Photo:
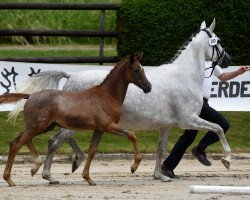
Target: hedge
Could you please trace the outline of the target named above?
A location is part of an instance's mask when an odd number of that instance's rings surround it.
[[[214,17],[216,20],[216,25],[215,32],[222,42],[222,45],[231,57],[231,65],[250,65],[249,57],[250,53],[249,42],[249,5],[248,0],[220,0],[216,1],[212,0],[194,0],[190,1],[182,0],[177,0],[173,1],[167,0],[121,0],[120,9],[117,13],[117,27],[119,34],[117,49],[119,57],[123,57],[133,52],[138,52],[143,51],[144,55],[142,64],[153,66],[168,62],[175,54],[182,45],[191,35],[199,30],[201,22],[205,20],[209,27]]]

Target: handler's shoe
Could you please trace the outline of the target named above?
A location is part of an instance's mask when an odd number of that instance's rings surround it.
[[[192,148],[191,151],[193,156],[198,159],[199,162],[206,166],[211,166],[211,162],[206,158],[206,154],[205,152],[200,150],[199,150],[196,146]]]
[[[167,170],[169,169],[164,168],[164,165],[161,166],[161,171],[163,175],[168,177],[172,179],[180,179],[180,176],[175,175],[173,171],[171,170]]]

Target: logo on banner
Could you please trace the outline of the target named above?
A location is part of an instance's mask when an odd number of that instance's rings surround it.
[[[213,92],[217,91],[216,92],[211,94],[211,98],[223,98],[221,97],[229,98],[233,98],[240,97],[244,98],[246,97],[250,97],[250,81],[240,81],[242,82],[235,81],[231,81],[229,82],[213,82],[212,85],[213,86],[211,90]]]
[[[3,89],[4,88],[5,93],[9,93],[12,87],[16,90],[16,78],[17,78],[19,74],[16,72],[15,67],[11,67],[11,69],[9,68],[3,68],[3,71],[1,71],[1,76],[2,76],[0,80],[0,85]],[[28,74],[27,75],[31,77],[32,76],[36,74],[40,73],[41,69],[38,69],[36,72],[34,68],[30,67],[30,73]]]

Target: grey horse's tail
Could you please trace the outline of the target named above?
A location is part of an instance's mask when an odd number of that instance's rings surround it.
[[[54,71],[50,70],[52,71],[45,71],[35,75],[32,77],[26,80],[17,88],[17,92],[20,93],[25,93],[29,94],[46,89],[58,89],[59,87],[59,83],[62,78],[68,78],[71,76],[65,72],[61,71]],[[24,105],[26,101],[27,100],[23,99],[16,104],[15,108],[11,111],[10,112],[8,116],[8,120],[15,122],[18,115],[23,109]]]

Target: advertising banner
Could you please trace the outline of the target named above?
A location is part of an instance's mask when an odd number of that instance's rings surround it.
[[[209,100],[209,104],[214,108],[219,111],[250,111],[250,71],[248,71],[243,74],[235,78],[228,81],[223,82],[219,80],[214,76],[211,90],[212,92],[211,96]],[[234,71],[238,69],[240,67],[232,66],[222,70],[225,71]]]
[[[42,71],[51,70],[59,70],[67,72],[75,72],[93,69],[96,70],[111,70],[113,66],[87,65],[61,64],[52,64],[30,63],[10,62],[0,61],[0,94],[8,92],[15,92],[17,87],[22,81],[27,79],[32,76]],[[212,89],[212,94],[209,103],[212,107],[219,111],[250,111],[250,71],[227,82],[221,82],[215,77],[214,77]],[[0,105],[0,111],[8,111],[13,109],[14,105],[7,104],[5,105]],[[227,71],[233,71],[240,68],[236,66],[232,66],[222,70]],[[62,80],[60,84],[60,90],[63,84],[66,80]],[[152,67],[145,67],[145,71],[152,69]]]

